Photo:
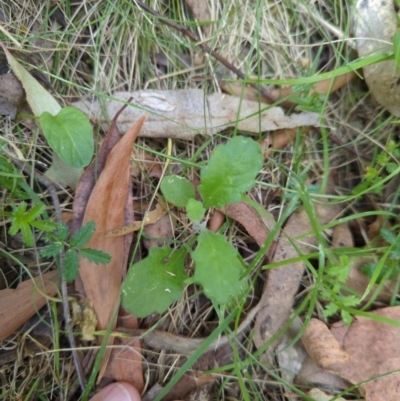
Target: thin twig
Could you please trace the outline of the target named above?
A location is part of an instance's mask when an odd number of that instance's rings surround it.
[[[66,282],[63,269],[64,257],[65,253],[63,249],[60,254],[59,261],[61,291],[63,310],[63,314],[65,322],[65,328],[69,341],[79,383],[83,392],[86,387],[86,383],[80,359],[78,355],[72,328],[72,320],[70,314],[68,299],[67,283]],[[53,204],[58,222],[61,223],[61,209],[58,196],[56,190],[56,184],[38,172],[28,166],[24,163],[10,155],[6,155],[12,160],[14,164],[24,172],[30,175],[34,174],[34,176],[40,184],[44,185],[49,191]]]
[[[217,52],[213,50],[206,44],[202,42],[199,37],[194,34],[187,28],[177,23],[171,21],[157,12],[147,5],[142,2],[137,0],[133,0],[135,4],[141,8],[159,19],[163,21],[164,24],[171,27],[180,32],[192,41],[196,43],[205,53],[209,54],[231,71],[235,73],[240,79],[247,79],[244,73],[223,57]],[[266,89],[254,83],[249,84],[256,89],[261,95],[267,99],[272,103],[279,103],[279,99],[273,95]],[[280,105],[286,109],[295,105],[292,102],[288,101],[281,101]]]

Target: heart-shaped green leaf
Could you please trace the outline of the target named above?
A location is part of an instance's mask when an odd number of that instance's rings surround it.
[[[61,110],[58,114],[54,116],[47,112],[42,113],[40,117],[40,122],[42,127],[43,133],[52,149],[56,152],[63,161],[73,167],[83,167],[89,164],[92,158],[94,149],[94,144],[91,124],[85,114],[76,108],[66,107]]]

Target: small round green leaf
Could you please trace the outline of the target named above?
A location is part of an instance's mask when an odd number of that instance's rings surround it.
[[[262,167],[263,159],[260,145],[250,138],[240,136],[236,136],[225,144],[216,146],[208,164],[201,169],[201,184],[199,187],[199,191],[203,198],[205,207],[208,208],[213,206],[220,208],[227,204],[240,202],[242,193],[251,189],[255,184],[255,179],[257,175]]]
[[[182,295],[184,286],[184,282],[187,277],[184,270],[184,262],[186,253],[185,249],[180,249],[173,252],[168,246],[161,248],[151,248],[149,256],[130,267],[126,277],[121,286],[123,307],[138,317],[145,317],[155,312],[162,313],[167,309],[172,302],[179,299]]]
[[[203,206],[202,202],[199,201],[192,198],[190,198],[186,206],[187,214],[187,215],[191,221],[198,223],[204,217],[205,209]]]
[[[94,149],[94,142],[93,138],[92,127],[88,118],[85,114],[76,108],[68,107],[62,109],[58,114],[54,116],[47,112],[42,113],[40,117],[40,123],[44,134],[50,146],[64,162],[71,166],[76,168],[83,167],[89,164],[92,158]]]
[[[190,181],[183,177],[175,175],[170,175],[163,178],[160,188],[166,200],[174,205],[178,207],[185,207],[190,199],[195,198],[195,191],[193,186]]]

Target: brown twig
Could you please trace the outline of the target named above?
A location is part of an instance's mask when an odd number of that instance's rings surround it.
[[[63,270],[64,257],[65,253],[63,249],[60,254],[59,261],[60,275],[61,291],[63,310],[63,314],[65,322],[65,329],[67,333],[76,370],[77,377],[82,391],[85,391],[86,383],[81,363],[79,358],[71,324],[72,320],[70,315],[67,286]],[[56,184],[24,163],[10,155],[6,155],[12,160],[14,164],[24,172],[30,175],[34,174],[34,176],[40,184],[44,185],[49,191],[53,204],[58,222],[61,223],[61,209],[56,189]]]
[[[196,43],[205,53],[209,54],[231,71],[235,73],[240,79],[247,79],[244,73],[223,57],[217,52],[213,50],[206,44],[201,42],[199,37],[194,34],[187,28],[177,23],[171,21],[157,12],[147,5],[142,2],[137,0],[133,0],[135,4],[152,15],[163,21],[164,24],[180,32],[192,41]],[[264,98],[269,100],[272,103],[279,103],[283,107],[287,109],[295,105],[289,101],[281,101],[267,90],[254,83],[249,84],[258,91]]]

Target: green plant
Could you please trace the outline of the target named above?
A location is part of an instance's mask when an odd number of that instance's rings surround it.
[[[380,262],[374,262],[366,264],[362,269],[362,271],[367,277],[374,278],[374,282],[378,284],[385,280],[392,280],[399,274],[400,270],[400,238],[394,234],[391,230],[383,228],[380,232],[381,237],[388,243],[388,248],[386,253],[386,257],[381,258]]]
[[[16,198],[22,200],[26,200],[30,198],[29,194],[23,189],[24,185],[24,181],[22,180],[22,176],[18,170],[17,170],[6,156],[0,154],[0,187],[3,192],[3,202],[6,203],[6,200]]]
[[[201,168],[201,184],[198,189],[203,201],[195,200],[195,188],[186,178],[172,175],[164,178],[161,184],[161,190],[166,200],[176,206],[186,208],[188,216],[200,230],[197,240],[197,247],[190,253],[195,265],[195,272],[193,278],[187,279],[184,270],[185,249],[172,250],[168,247],[151,251],[148,257],[130,267],[126,278],[122,286],[122,305],[138,317],[144,317],[153,312],[163,312],[168,308],[171,302],[180,298],[185,284],[196,283],[201,285],[205,293],[215,305],[225,306],[231,299],[244,293],[248,285],[247,278],[243,277],[245,265],[236,249],[222,234],[211,232],[199,224],[207,208],[214,207],[221,208],[228,204],[239,202],[243,193],[251,189],[255,184],[255,178],[262,166],[262,157],[260,145],[251,139],[240,136],[236,136],[223,145],[217,145],[207,165]],[[145,298],[147,302],[137,302],[138,297]]]
[[[79,266],[79,255],[96,264],[105,264],[109,263],[111,259],[110,255],[100,250],[89,248],[84,248],[85,244],[89,241],[95,231],[96,224],[92,221],[89,221],[75,234],[69,239],[69,234],[68,227],[64,224],[58,224],[56,232],[48,234],[46,239],[49,244],[41,250],[40,254],[44,257],[55,257],[60,255],[65,248],[67,248],[65,255],[63,267],[63,271],[66,281],[72,281],[77,277]]]
[[[94,143],[91,123],[86,115],[78,109],[71,107],[64,107],[57,114],[53,115],[48,112],[43,112],[39,118],[43,133],[47,140],[50,146],[64,162],[71,166],[76,168],[83,167],[89,164],[92,158],[94,150]]]
[[[346,311],[344,307],[352,307],[358,304],[360,300],[358,296],[343,294],[343,285],[347,279],[352,266],[351,259],[348,255],[344,254],[336,258],[332,257],[324,271],[324,274],[319,287],[319,295],[321,299],[327,301],[323,314],[327,318],[332,316],[340,310],[341,318],[345,324],[350,324],[352,321],[352,315]]]
[[[392,140],[386,145],[385,151],[378,153],[373,161],[370,165],[366,167],[363,181],[353,189],[353,194],[357,195],[367,190],[371,187],[374,187],[373,193],[378,194],[382,193],[383,180],[387,175],[393,173],[399,166],[396,159],[400,159],[400,149],[399,144]]]
[[[11,225],[8,232],[11,235],[15,235],[19,232],[21,233],[24,244],[28,246],[34,246],[34,236],[32,232],[33,227],[45,232],[50,232],[54,230],[56,226],[55,223],[44,220],[36,220],[45,210],[45,205],[41,204],[37,204],[28,211],[27,210],[27,203],[23,201],[17,206],[15,206],[13,212],[10,213],[11,221]]]
[[[26,99],[34,115],[39,119],[43,133],[49,145],[60,158],[67,164],[76,168],[80,168],[89,164],[93,156],[94,148],[94,142],[91,124],[87,116],[82,112],[76,108],[70,107],[61,108],[56,100],[13,56],[8,50],[2,42],[0,44],[7,58],[8,63],[12,71],[20,81],[26,93]]]

